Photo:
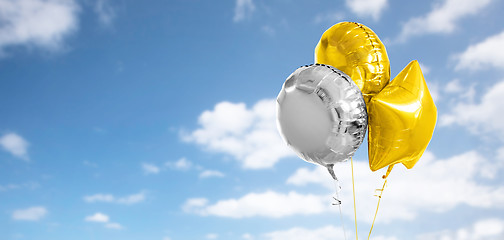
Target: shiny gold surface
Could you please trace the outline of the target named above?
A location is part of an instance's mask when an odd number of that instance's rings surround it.
[[[411,62],[400,72],[396,78],[379,93],[370,99],[368,106],[368,125],[369,133],[368,140],[369,162],[371,170],[375,171],[387,166],[392,166],[397,163],[401,163],[409,169],[413,167],[422,155],[430,141],[435,127],[437,116],[437,110],[429,91],[417,60]]]
[[[363,94],[366,104],[371,97],[379,93],[386,85],[389,81],[390,77],[390,64],[385,47],[376,34],[369,28],[361,24],[353,22],[341,22],[326,30],[322,36],[315,49],[315,62],[318,63],[330,65],[342,71],[351,77]]]

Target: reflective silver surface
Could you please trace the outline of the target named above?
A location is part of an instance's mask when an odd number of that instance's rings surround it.
[[[322,165],[326,167],[335,163],[348,160],[355,152],[363,141],[367,127],[367,117],[366,106],[362,94],[356,84],[343,72],[331,66],[319,64],[314,64],[299,68],[287,78],[277,98],[277,120],[278,128],[283,138],[290,147],[304,160]]]

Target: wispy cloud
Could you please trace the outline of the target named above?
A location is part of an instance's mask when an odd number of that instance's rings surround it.
[[[218,234],[212,233],[208,233],[210,234],[206,234],[205,237],[207,239],[216,239],[220,236]]]
[[[463,87],[461,86],[460,81],[459,79],[455,79],[447,83],[445,87],[445,91],[449,93],[459,93],[463,91]]]
[[[189,170],[193,167],[195,167],[192,162],[188,160],[185,158],[181,158],[176,161],[172,162],[169,162],[171,161],[165,163],[165,167],[166,166],[171,169],[185,171]]]
[[[347,0],[345,1],[347,6],[352,12],[361,17],[370,17],[374,19],[375,21],[380,19],[379,18],[381,17],[382,13],[386,8],[388,4],[387,0]]]
[[[244,168],[253,169],[270,168],[283,157],[294,156],[293,152],[290,150],[282,140],[276,128],[276,101],[272,99],[258,101],[252,108],[248,109],[245,104],[241,103],[221,102],[215,105],[214,109],[205,111],[199,116],[198,122],[201,127],[188,134],[182,133],[183,140],[196,143],[211,151],[228,154],[232,156],[241,163]]]
[[[199,176],[201,178],[207,178],[216,177],[220,178],[226,176],[222,172],[214,170],[205,170],[201,172]]]
[[[253,0],[236,0],[236,2],[233,21],[235,22],[239,22],[245,20],[245,19],[250,17],[255,10],[255,6],[253,2]]]
[[[432,233],[428,233],[419,235],[416,239],[419,240],[445,239],[448,240],[454,239],[459,240],[491,240],[504,239],[504,220],[497,218],[490,218],[486,219],[482,219],[477,221],[471,226],[460,228],[456,230],[446,230]]]
[[[24,138],[19,135],[15,133],[7,133],[0,137],[0,145],[2,149],[23,160],[29,160],[28,154],[28,150],[29,144]]]
[[[329,240],[341,238],[344,234],[343,229],[339,227],[335,227],[330,225],[314,229],[309,229],[301,227],[296,227],[284,230],[279,230],[263,234],[264,239],[269,240],[287,240],[285,239],[294,240],[303,240],[310,239],[325,240]]]
[[[103,26],[108,27],[112,26],[113,22],[116,17],[116,13],[114,9],[110,4],[110,0],[96,0],[94,7],[94,10],[97,15],[100,22]]]
[[[45,207],[39,206],[35,206],[37,207],[31,207],[26,209],[22,209],[16,210],[12,213],[12,219],[14,220],[27,221],[37,221],[41,219],[45,216],[47,215],[48,211]]]
[[[504,30],[503,32],[487,38],[481,42],[475,44],[470,46],[463,52],[454,56],[457,61],[455,69],[458,70],[476,70],[487,69],[491,67],[500,69],[504,69],[504,54],[502,54],[504,51]]]
[[[118,230],[123,229],[123,226],[121,224],[114,222],[110,222],[110,217],[107,215],[100,212],[96,212],[95,214],[91,215],[85,217],[84,220],[88,222],[102,223],[105,228],[113,229],[117,229]]]
[[[317,14],[312,21],[316,24],[324,23],[335,24],[340,21],[344,19],[345,16],[343,12],[333,11],[329,12],[326,12]]]
[[[480,154],[474,151],[470,151],[445,159],[439,159],[427,151],[414,168],[410,172],[401,166],[395,167],[388,179],[389,184],[385,190],[384,196],[387,198],[380,203],[380,219],[384,222],[390,222],[396,220],[413,220],[422,212],[434,212],[439,213],[446,212],[458,206],[463,205],[478,208],[501,208],[504,204],[504,187],[490,183],[502,168],[502,164],[488,160]],[[373,195],[375,189],[381,187],[383,170],[376,173],[370,174],[368,162],[354,160],[355,186],[359,186],[356,190],[356,196],[362,196],[357,199],[359,206],[357,212],[359,221],[371,222],[376,204],[376,199]],[[295,174],[288,178],[287,183],[299,186],[314,184],[324,186],[329,190],[334,191],[334,184],[330,181],[326,168],[318,167],[313,169],[303,168],[297,170]],[[347,186],[342,188],[341,195],[344,204],[350,202],[352,198],[352,189],[350,184],[352,180],[351,171],[349,164],[341,164],[334,166],[338,177],[343,184]],[[353,212],[347,209],[343,209],[343,213],[349,217],[353,217]],[[487,183],[482,183],[479,179],[487,179]]]
[[[97,168],[98,166],[98,164],[97,163],[85,160],[85,161],[82,162],[84,166],[90,167],[93,168]]]
[[[261,27],[261,31],[268,35],[272,36],[276,34],[276,31],[274,27],[270,25],[265,25]]]
[[[117,203],[129,205],[129,204],[133,204],[137,203],[142,202],[146,199],[146,195],[144,192],[140,192],[140,193],[130,195],[125,197],[117,198],[116,201]]]
[[[424,64],[425,63],[419,62],[420,67],[423,74],[426,75],[430,73],[431,69],[431,68]]]
[[[113,222],[109,222],[111,223],[106,223],[105,226],[106,228],[113,229],[119,229],[117,230],[123,229],[123,226],[121,224]]]
[[[99,212],[95,213],[95,214],[85,217],[85,221],[92,222],[96,222],[105,223],[109,221],[109,216]]]
[[[246,233],[242,234],[241,238],[243,239],[250,240],[248,239],[253,239],[253,235],[252,235],[249,233]]]
[[[412,18],[402,25],[402,30],[398,38],[398,42],[403,42],[415,35],[434,34],[444,34],[453,32],[456,28],[459,20],[467,16],[474,15],[478,13],[488,6],[491,0],[482,0],[478,1],[468,0],[444,0],[441,2],[436,2],[431,11],[424,16]]]
[[[91,203],[98,202],[113,202],[115,201],[115,197],[111,194],[97,194],[93,195],[87,196],[84,197],[84,201]]]
[[[238,199],[231,199],[221,200],[213,204],[208,204],[208,199],[200,198],[188,199],[182,208],[187,212],[205,216],[209,215],[232,218],[264,217],[277,218],[295,215],[318,214],[324,212],[330,204],[330,199],[325,199],[315,195],[305,195],[294,192],[284,194],[271,191],[260,193],[250,193]]]
[[[153,174],[158,174],[160,172],[160,168],[157,166],[153,164],[147,163],[142,163],[141,167],[142,167],[143,172],[148,175]]]
[[[504,141],[504,126],[502,123],[502,119],[504,119],[504,110],[503,112],[501,103],[504,102],[504,81],[501,81],[490,88],[481,98],[480,103],[466,102],[460,102],[452,108],[450,112],[441,115],[440,120],[440,126],[447,126],[456,125],[463,126],[470,130],[472,133],[480,135],[482,133],[495,135]]]
[[[186,158],[183,157],[175,161],[166,161],[162,167],[158,167],[153,164],[143,164],[142,166],[146,174],[156,174],[162,171],[171,170],[183,172],[191,172],[195,171],[199,172],[199,178],[224,177],[225,174],[217,170],[206,169],[199,165],[192,162]]]
[[[1,185],[0,183],[0,192],[3,192],[16,189],[34,189],[38,187],[40,185],[36,182],[25,182],[27,183],[19,184],[9,184]]]
[[[114,195],[110,194],[96,194],[83,197],[85,202],[92,203],[100,202],[115,203],[129,205],[138,203],[142,202],[146,199],[146,195],[144,191],[139,193],[130,195],[122,197],[115,197]]]
[[[18,0],[14,1],[8,0],[0,0],[0,53],[5,51],[6,47],[19,45],[30,46],[34,46],[53,51],[61,49],[63,45],[64,39],[78,28],[78,13],[80,8],[74,0]]]

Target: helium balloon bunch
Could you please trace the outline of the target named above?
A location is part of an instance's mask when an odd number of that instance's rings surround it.
[[[401,163],[410,170],[418,161],[429,144],[436,124],[437,110],[428,89],[419,64],[416,60],[411,62],[390,82],[390,64],[385,46],[371,29],[361,24],[353,22],[340,22],[324,32],[315,49],[315,64],[300,67],[287,78],[277,98],[277,121],[279,130],[286,143],[296,152],[298,156],[306,161],[326,167],[334,180],[338,180],[333,170],[335,163],[352,160],[352,184],[353,182],[353,166],[352,157],[363,141],[368,129],[368,153],[370,170],[375,171],[388,167],[378,201],[375,217],[387,179],[395,164]],[[336,195],[337,204],[342,202],[337,198],[338,184]],[[354,191],[354,214],[355,212],[355,189]],[[374,219],[369,234],[369,238],[374,224]]]

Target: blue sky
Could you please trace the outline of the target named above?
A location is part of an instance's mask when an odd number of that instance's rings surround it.
[[[419,163],[410,171],[399,165],[394,168],[384,195],[372,240],[428,239],[504,239],[504,128],[502,123],[504,116],[504,28],[502,14],[504,2],[495,0],[443,0],[410,2],[386,0],[327,1],[253,0],[219,1],[47,0],[0,0],[0,239],[75,239],[141,239],[164,240],[195,239],[262,239],[266,240],[343,239],[343,225],[350,240],[354,237],[350,166],[348,162],[335,166],[342,183],[343,223],[339,219],[337,209],[331,205],[332,183],[325,170],[297,158],[280,139],[275,126],[275,98],[287,76],[299,66],[312,63],[315,45],[326,28],[340,21],[356,21],[371,27],[387,46],[393,77],[412,60],[419,60],[438,109],[438,123],[431,143]],[[355,155],[358,230],[360,239],[367,235],[375,205],[374,189],[380,188],[382,171],[372,173],[367,164],[367,147],[364,143]]]

